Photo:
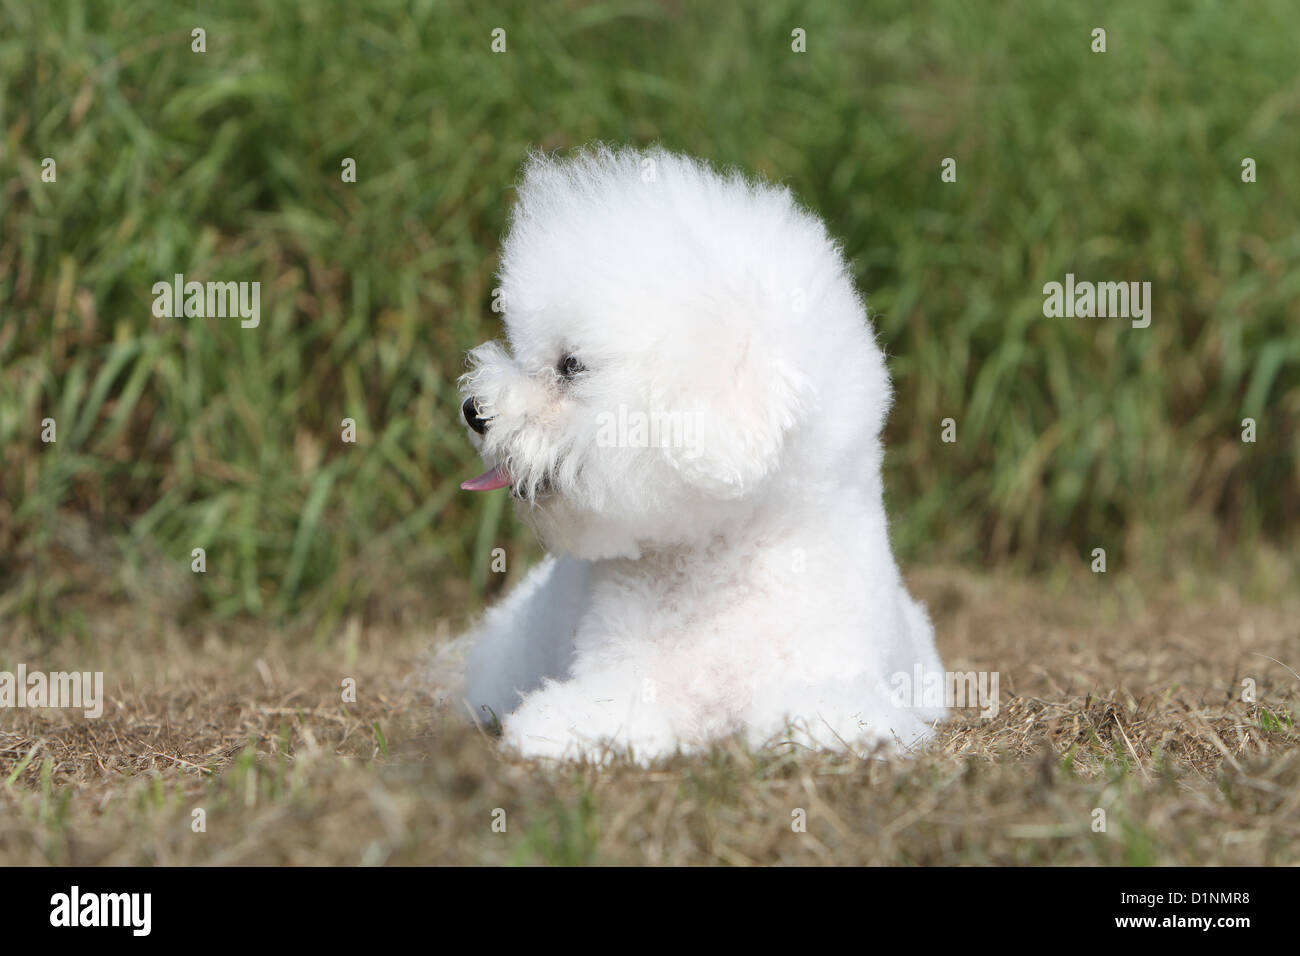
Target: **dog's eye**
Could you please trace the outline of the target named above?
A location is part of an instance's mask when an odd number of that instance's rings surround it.
[[[572,354],[565,354],[560,360],[557,366],[558,371],[563,378],[570,379],[579,373],[585,370],[585,367],[577,357]]]

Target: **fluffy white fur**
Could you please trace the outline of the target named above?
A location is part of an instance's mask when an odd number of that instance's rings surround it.
[[[469,435],[490,467],[497,467],[551,554],[481,620],[473,635],[463,696],[479,720],[500,719],[505,740],[526,755],[597,759],[622,751],[644,761],[739,732],[755,747],[786,741],[819,748],[898,751],[924,741],[945,710],[899,705],[892,700],[892,675],[942,669],[928,615],[906,590],[890,548],[882,499],[880,434],[892,396],[888,372],[840,250],[819,220],[798,205],[789,191],[662,151],[611,151],[600,147],[565,160],[536,156],[526,165],[504,249],[500,278],[507,344],[488,343],[472,351],[462,396],[473,399],[486,431]],[[620,408],[691,424],[664,448],[633,432],[612,448],[598,426]],[[568,354],[584,367],[568,377],[561,368]]]

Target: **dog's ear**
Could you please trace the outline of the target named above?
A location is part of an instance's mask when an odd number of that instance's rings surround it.
[[[725,362],[720,376],[715,366],[708,388],[685,396],[677,406],[681,419],[681,439],[665,450],[672,465],[686,481],[720,498],[739,498],[764,479],[779,463],[788,433],[805,417],[813,402],[811,383],[791,365],[772,354],[763,352],[748,342],[730,364]]]

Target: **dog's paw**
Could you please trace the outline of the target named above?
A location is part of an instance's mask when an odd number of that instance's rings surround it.
[[[677,751],[677,742],[665,717],[656,707],[625,697],[595,697],[570,684],[554,684],[525,698],[521,705],[504,721],[502,737],[504,743],[526,757],[567,761],[581,761],[603,765],[618,759],[628,759],[644,764]]]

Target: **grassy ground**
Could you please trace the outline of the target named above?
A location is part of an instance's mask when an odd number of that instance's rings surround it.
[[[752,754],[735,745],[653,768],[547,768],[503,755],[492,742],[439,711],[423,679],[429,648],[427,628],[344,625],[327,643],[255,627],[182,632],[173,623],[136,614],[97,615],[92,630],[120,645],[103,659],[111,706],[101,720],[16,710],[0,715],[0,863],[321,864],[438,863],[837,863],[1300,864],[1300,676],[1296,675],[1300,602],[1281,593],[1290,569],[1279,563],[1255,573],[1273,592],[1246,595],[1230,581],[1180,580],[1146,588],[1113,576],[1034,581],[935,568],[913,576],[912,584],[933,609],[948,667],[1001,672],[1001,711],[991,720],[967,710],[943,727],[933,747],[910,762],[891,763],[795,752]],[[37,642],[31,634],[10,639],[5,649],[20,660]],[[357,680],[356,704],[340,703],[343,678]],[[1241,702],[1241,680],[1256,681],[1257,702]],[[192,832],[195,808],[206,810],[206,832]],[[791,829],[798,809],[806,811],[806,833]],[[1098,807],[1106,813],[1106,832],[1092,830]],[[497,809],[504,811],[505,833],[492,829]]]

